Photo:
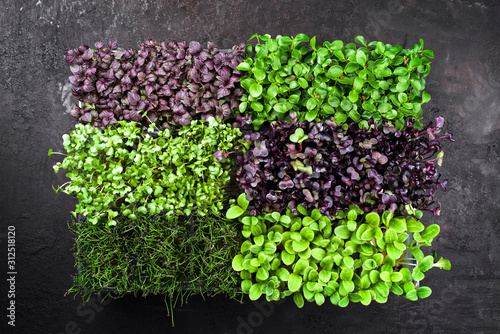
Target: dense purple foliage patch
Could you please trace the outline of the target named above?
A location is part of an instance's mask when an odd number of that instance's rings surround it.
[[[435,125],[428,124],[421,131],[413,127],[413,120],[409,120],[400,132],[390,123],[369,122],[374,126],[369,130],[359,128],[357,122],[348,127],[338,126],[333,120],[322,123],[302,122],[304,123],[274,121],[268,129],[263,129],[259,132],[245,135],[245,139],[251,142],[250,150],[236,158],[241,166],[237,172],[237,180],[245,191],[250,204],[248,209],[254,216],[263,212],[283,212],[289,207],[295,214],[297,205],[301,204],[307,208],[319,208],[323,214],[331,216],[353,204],[358,206],[366,212],[381,212],[388,210],[395,212],[404,212],[404,204],[412,204],[413,208],[428,210],[438,215],[440,209],[433,201],[435,191],[439,188],[445,190],[446,180],[442,179],[436,167],[442,160],[440,148],[440,139],[446,138],[452,140],[450,132],[440,136],[445,119],[438,117]],[[293,142],[290,138],[298,128],[302,128],[307,138],[300,142]]]
[[[85,45],[69,50],[64,56],[74,74],[68,79],[72,85],[72,95],[80,102],[73,106],[71,113],[80,123],[91,123],[97,127],[104,128],[120,120],[138,121],[146,125],[154,122],[166,129],[172,125],[189,125],[192,119],[205,119],[212,116],[224,119],[229,117],[239,104],[239,99],[243,92],[237,85],[241,74],[237,67],[242,60],[245,47],[244,43],[233,47],[229,52],[223,52],[209,42],[205,51],[199,42],[180,42],[160,43],[153,40],[148,40],[137,50],[132,49],[126,50],[118,48],[116,41],[109,42],[106,48],[103,42],[95,42],[95,50]]]

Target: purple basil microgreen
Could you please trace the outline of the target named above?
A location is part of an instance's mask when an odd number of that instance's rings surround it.
[[[92,103],[93,112],[87,108],[70,113],[82,123],[91,123],[103,129],[109,124],[107,115],[98,116],[107,110],[111,111],[117,121],[121,120],[140,121],[146,126],[153,122],[161,128],[169,128],[176,125],[189,125],[192,119],[207,120],[211,115],[222,119],[235,118],[243,91],[239,88],[240,72],[236,68],[243,58],[245,45],[234,46],[230,51],[219,51],[211,42],[205,51],[199,42],[180,42],[160,43],[150,39],[140,45],[140,50],[118,48],[117,41],[110,41],[107,45],[102,42],[96,42],[93,49],[85,45],[67,51],[64,57],[70,66],[73,75],[69,78],[72,88],[72,94],[80,104]],[[250,121],[250,117],[244,115],[234,122],[235,126],[241,127]]]
[[[289,207],[292,211],[300,203],[306,208],[318,208],[324,215],[335,216],[339,210],[345,210],[351,205],[357,205],[364,211],[382,212],[386,210],[404,213],[404,205],[409,203],[418,210],[428,210],[434,213],[440,212],[433,200],[437,188],[445,191],[446,183],[437,170],[438,165],[442,163],[443,155],[440,145],[440,139],[451,139],[451,134],[439,135],[443,125],[443,120],[438,118],[435,125],[429,124],[417,130],[413,120],[408,120],[401,130],[397,130],[390,122],[384,121],[380,123],[370,120],[367,128],[361,128],[355,123],[348,127],[338,125],[334,122],[324,123],[274,121],[267,127],[261,128],[259,137],[248,134],[244,137],[249,144],[247,152],[239,155],[237,160],[241,167],[237,171],[237,180],[245,191],[250,200],[250,207],[258,214],[278,209],[282,211]],[[277,199],[271,206],[266,196],[271,190]],[[309,133],[300,143],[292,142],[301,134]]]

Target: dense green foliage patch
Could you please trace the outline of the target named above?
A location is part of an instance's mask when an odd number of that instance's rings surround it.
[[[77,272],[74,278],[74,285],[68,292],[82,295],[85,301],[93,294],[103,293],[115,298],[131,293],[143,295],[162,293],[171,299],[177,298],[178,294],[184,299],[191,294],[200,293],[204,295],[213,295],[221,293],[233,298],[238,296],[238,274],[231,269],[230,263],[240,247],[242,239],[239,235],[239,227],[233,222],[215,216],[186,216],[157,214],[152,216],[140,215],[133,219],[122,216],[115,217],[117,224],[108,228],[102,221],[96,225],[85,219],[73,222],[71,229],[75,236],[75,252]]]

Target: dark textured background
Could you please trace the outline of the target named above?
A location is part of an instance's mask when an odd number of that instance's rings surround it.
[[[2,0],[0,11],[0,199],[0,274],[2,285],[0,301],[0,332],[5,334],[7,299],[6,295],[7,225],[15,225],[17,234],[16,325],[14,333],[375,333],[500,333],[500,310],[500,205],[499,150],[500,132],[499,93],[500,71],[500,9],[497,1],[467,0],[318,1],[294,0],[277,1],[143,0],[126,1],[20,0]],[[71,283],[74,261],[70,251],[72,240],[67,226],[75,201],[66,195],[53,193],[51,186],[64,183],[64,175],[52,173],[55,160],[47,157],[48,148],[62,149],[61,135],[72,130],[75,121],[67,113],[72,101],[67,81],[70,71],[63,58],[65,51],[76,46],[114,39],[124,48],[136,48],[144,39],[213,41],[221,48],[229,48],[256,33],[295,35],[302,32],[317,37],[318,41],[341,39],[351,43],[356,35],[364,35],[368,39],[411,47],[423,37],[426,48],[434,50],[435,56],[426,89],[433,97],[423,110],[427,121],[441,114],[446,120],[445,130],[453,132],[457,143],[444,142],[445,162],[441,172],[449,179],[449,191],[438,195],[444,211],[440,217],[425,216],[424,224],[438,222],[443,230],[433,246],[452,262],[452,271],[430,270],[425,282],[435,292],[427,299],[414,303],[393,295],[386,304],[350,305],[346,310],[326,303],[321,307],[310,304],[299,311],[291,300],[279,305],[246,301],[242,304],[219,297],[203,300],[197,296],[175,312],[176,327],[172,328],[161,297],[130,297],[101,304],[97,301],[84,305],[79,298],[63,297]]]

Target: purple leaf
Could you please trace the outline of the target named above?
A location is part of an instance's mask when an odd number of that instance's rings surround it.
[[[108,87],[106,83],[103,79],[99,79],[96,83],[96,87],[98,92],[99,93],[103,92]]]
[[[140,95],[136,92],[138,91],[132,90],[134,91],[129,91],[127,96],[129,104],[132,106],[138,105],[137,104],[141,99]]]
[[[115,40],[110,41],[108,43],[108,47],[112,50],[117,49],[117,41]]]
[[[79,120],[81,121],[79,122],[86,124],[84,123],[88,123],[92,122],[92,116],[90,112],[87,112],[81,116]]]
[[[218,99],[222,99],[224,97],[228,96],[230,94],[230,90],[226,88],[220,88],[217,93],[217,97]]]
[[[307,189],[303,189],[302,192],[304,195],[306,200],[310,203],[312,203],[314,200],[314,198],[310,191]]]
[[[270,203],[276,203],[277,199],[277,198],[274,194],[270,193],[269,192],[266,196],[266,200]]]
[[[382,165],[387,163],[388,159],[386,156],[377,151],[373,151],[372,154],[372,158]]]
[[[261,140],[263,141],[258,140],[256,141],[255,142],[255,147],[253,150],[253,154],[257,157],[265,157],[268,155],[268,151],[266,147],[266,140]]]
[[[202,48],[201,44],[195,41],[194,41],[189,44],[189,53],[193,55],[199,53],[202,49]]]
[[[354,168],[350,166],[350,167],[347,168],[347,172],[349,175],[351,180],[357,180],[361,177],[359,175]]]
[[[444,118],[440,116],[440,117],[435,118],[435,127],[439,129],[441,129],[444,125]]]
[[[220,162],[222,160],[223,156],[221,151],[219,150],[217,150],[214,154],[215,160],[216,162]]]
[[[279,186],[280,189],[283,190],[291,188],[295,188],[293,187],[295,186],[293,180],[288,176],[286,176],[284,180],[280,181]]]
[[[82,59],[86,61],[88,61],[92,59],[93,55],[93,51],[89,48],[88,47],[82,55]]]

